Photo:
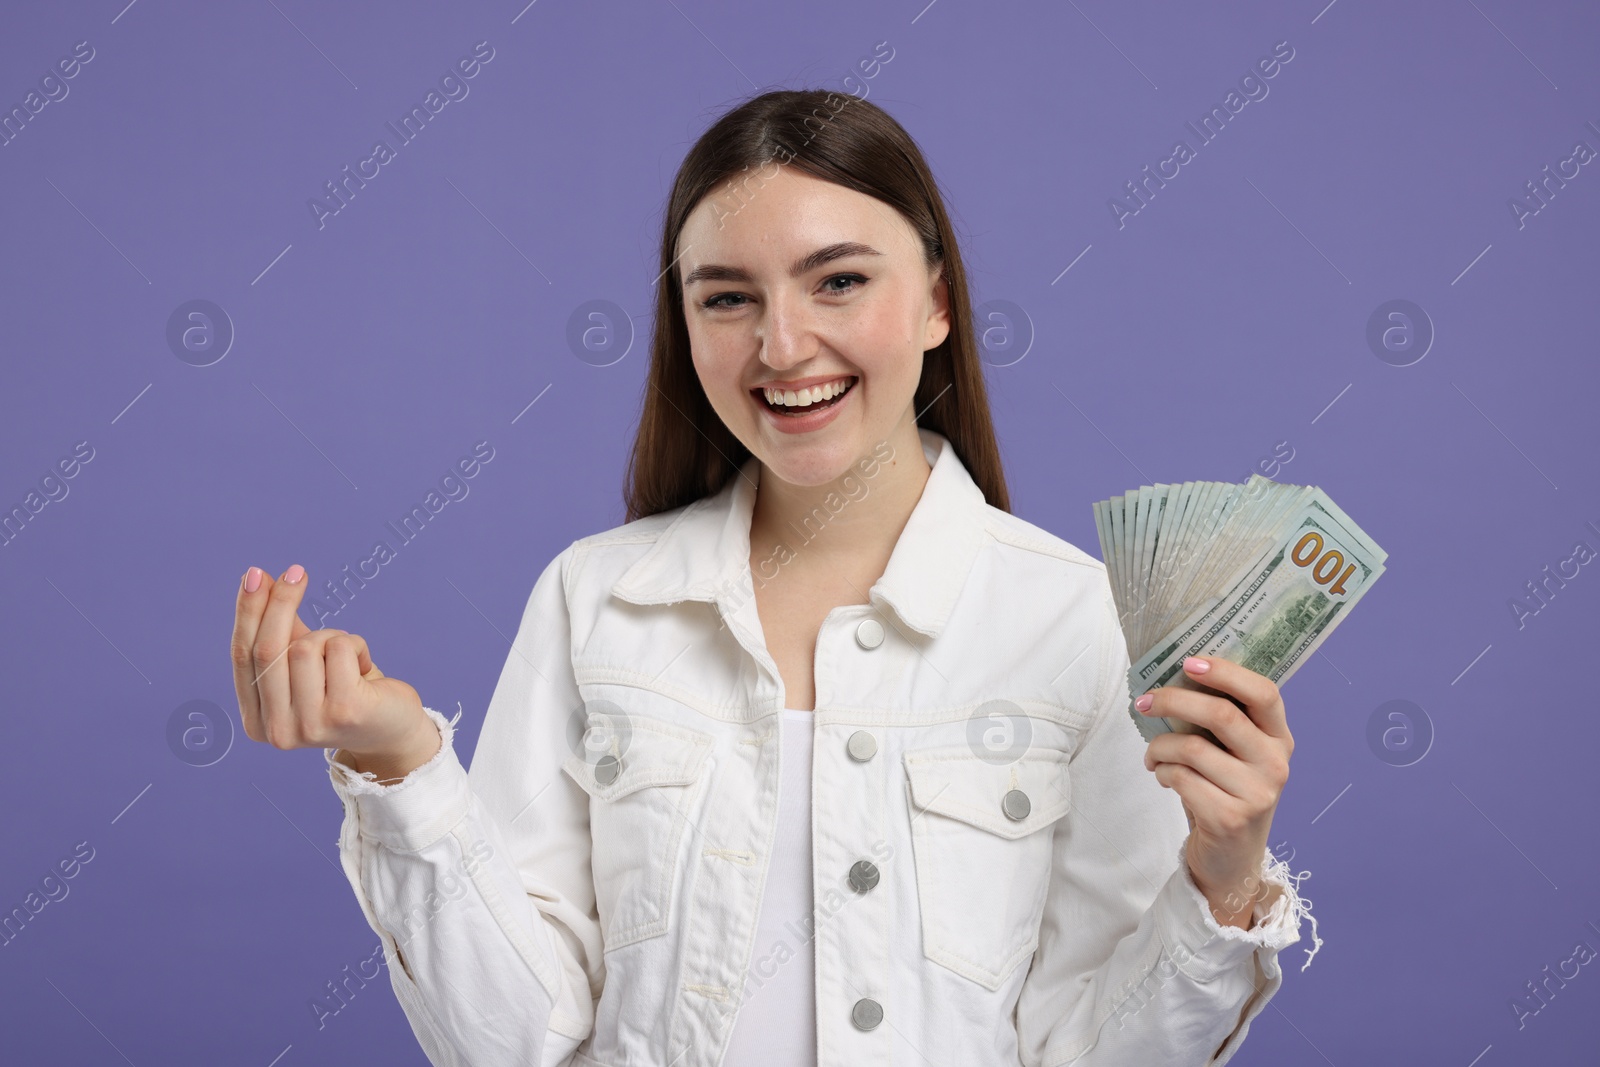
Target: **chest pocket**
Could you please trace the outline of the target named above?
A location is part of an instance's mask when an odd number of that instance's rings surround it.
[[[670,925],[674,897],[683,869],[683,856],[704,792],[711,736],[676,725],[631,715],[626,733],[606,732],[603,744],[566,757],[561,768],[590,795],[591,860],[599,918],[607,951],[665,933]]]
[[[1012,763],[1000,764],[981,758],[964,745],[907,752],[903,758],[911,793],[910,819],[924,956],[994,991],[1037,946],[1040,921],[1050,879],[1053,834],[1048,828],[1070,810],[1071,796],[1066,753],[1045,749],[1028,752]]]

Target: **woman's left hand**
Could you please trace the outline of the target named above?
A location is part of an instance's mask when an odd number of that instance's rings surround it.
[[[1191,827],[1185,855],[1193,880],[1206,897],[1218,922],[1246,929],[1252,925],[1255,902],[1269,905],[1280,889],[1263,884],[1260,873],[1275,810],[1289,774],[1289,761],[1294,745],[1278,686],[1264,675],[1217,657],[1188,657],[1183,664],[1188,679],[1218,692],[1192,690],[1181,686],[1160,686],[1141,697],[1143,714],[1180,719],[1210,731],[1226,748],[1219,747],[1201,733],[1173,732],[1156,736],[1146,747],[1145,764],[1163,786],[1174,789],[1181,798]]]

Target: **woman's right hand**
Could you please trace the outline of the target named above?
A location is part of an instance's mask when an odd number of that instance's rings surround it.
[[[359,772],[374,771],[380,780],[401,777],[431,759],[441,745],[438,729],[424,711],[417,690],[403,681],[385,676],[372,662],[365,639],[335,628],[309,629],[296,613],[308,586],[304,569],[295,564],[276,582],[258,568],[248,570],[239,587],[231,652],[236,691],[246,736],[281,749],[316,747],[343,749],[344,762]]]

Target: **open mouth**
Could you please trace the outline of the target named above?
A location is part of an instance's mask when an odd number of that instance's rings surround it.
[[[858,379],[854,376],[844,376],[838,379],[800,390],[782,390],[762,387],[752,390],[752,394],[770,410],[782,416],[797,417],[813,413],[837,404],[853,387]]]

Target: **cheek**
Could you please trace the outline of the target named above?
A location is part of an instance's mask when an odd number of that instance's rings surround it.
[[[893,335],[894,342],[901,347],[922,351],[922,343],[927,317],[930,310],[925,300],[918,293],[906,292],[889,307],[885,308],[883,330]]]
[[[723,409],[737,402],[741,394],[740,381],[741,367],[738,360],[736,347],[726,343],[727,338],[717,337],[717,331],[708,332],[690,329],[691,360],[702,387],[715,408]]]
[[[844,349],[863,370],[883,381],[909,379],[914,382],[920,373],[921,336],[913,327],[913,310],[900,302],[881,306],[855,323],[848,346]]]

